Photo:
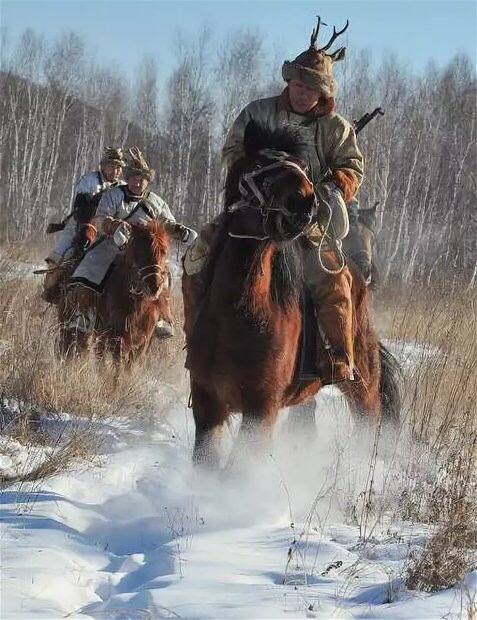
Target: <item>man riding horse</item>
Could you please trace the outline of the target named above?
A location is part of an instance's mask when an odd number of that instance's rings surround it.
[[[247,125],[252,121],[273,129],[296,125],[307,137],[307,173],[314,186],[317,202],[317,213],[306,234],[308,241],[304,249],[304,278],[316,308],[319,331],[329,354],[327,366],[318,369],[324,385],[353,379],[354,358],[352,328],[351,276],[341,251],[341,240],[348,234],[349,220],[346,205],[355,196],[363,177],[363,158],[357,145],[355,132],[351,124],[335,111],[335,81],[332,74],[333,63],[344,58],[345,48],[340,48],[331,54],[327,53],[337,37],[345,31],[348,24],[338,33],[334,28],[332,38],[321,49],[317,45],[320,23],[318,18],[318,26],[313,30],[309,48],[291,61],[285,61],[282,67],[282,77],[288,84],[280,95],[251,102],[240,113],[230,129],[223,150],[223,158],[228,169],[244,154],[244,136]],[[200,236],[185,256],[184,266],[187,273],[196,275],[198,281],[212,242],[220,228],[224,213],[202,230]],[[257,195],[266,191],[266,187],[256,187]]]
[[[57,228],[61,233],[55,247],[46,259],[48,270],[44,278],[42,297],[47,302],[54,303],[58,300],[59,286],[64,266],[71,257],[74,249],[74,240],[77,230],[77,218],[76,207],[79,195],[86,195],[92,198],[98,197],[98,203],[100,194],[109,188],[126,184],[121,178],[121,173],[125,163],[122,148],[106,147],[103,152],[98,170],[89,172],[82,176],[75,189],[75,194],[73,210]]]
[[[126,185],[110,189],[103,194],[99,203],[96,215],[96,224],[102,235],[87,252],[70,279],[68,298],[71,306],[74,310],[69,322],[69,328],[84,334],[92,333],[95,328],[98,296],[111,269],[114,261],[128,241],[129,235],[129,222],[145,224],[151,220],[156,220],[164,224],[172,237],[183,240],[189,234],[189,230],[177,223],[166,202],[157,194],[149,190],[149,185],[154,178],[155,171],[150,168],[139,149],[131,148],[129,160],[124,169]],[[174,335],[170,308],[167,309],[157,323],[155,333],[159,338],[167,338]],[[169,290],[172,281],[169,273]]]

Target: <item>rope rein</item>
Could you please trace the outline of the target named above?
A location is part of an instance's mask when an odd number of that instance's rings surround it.
[[[280,168],[293,170],[305,178],[308,183],[312,184],[305,171],[296,163],[290,160],[287,152],[264,149],[258,152],[273,162],[241,176],[239,182],[239,191],[242,198],[227,207],[227,212],[232,213],[249,208],[260,210],[262,215],[266,219],[269,211],[280,211],[285,215],[290,213],[281,206],[274,207],[273,202],[268,202],[257,182],[257,178],[268,172]],[[324,272],[330,275],[336,275],[342,272],[346,264],[345,258],[342,248],[341,241],[333,239],[330,229],[332,225],[332,207],[322,197],[321,201],[328,211],[328,217],[325,225],[320,227],[322,234],[318,246],[318,259],[320,267]],[[326,242],[336,254],[339,264],[338,269],[330,269],[324,263],[324,246]],[[264,241],[271,238],[267,235],[263,236],[228,232],[229,237],[240,239],[249,239],[259,241]],[[305,233],[301,232],[288,241],[293,241]],[[318,199],[315,192],[315,205]]]

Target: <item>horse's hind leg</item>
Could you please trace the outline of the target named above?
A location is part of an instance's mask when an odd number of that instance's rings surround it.
[[[227,415],[226,407],[213,395],[199,384],[192,380],[191,383],[191,394],[193,414],[196,428],[195,441],[193,453],[193,460],[195,464],[207,465],[213,467],[218,467],[220,460],[220,440],[222,427]]]

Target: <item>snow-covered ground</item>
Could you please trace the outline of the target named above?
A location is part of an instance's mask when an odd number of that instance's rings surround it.
[[[6,620],[13,618],[132,619],[179,618],[465,618],[466,596],[477,586],[477,571],[469,575],[466,586],[431,595],[408,591],[403,584],[404,569],[411,550],[421,548],[429,531],[423,526],[387,522],[385,514],[364,516],[362,495],[370,469],[372,442],[354,438],[353,426],[340,398],[327,389],[318,400],[317,438],[303,437],[287,431],[285,412],[271,454],[250,459],[249,469],[238,476],[232,472],[220,477],[194,471],[189,461],[194,431],[186,394],[162,396],[155,412],[134,422],[123,419],[102,421],[103,441],[101,455],[91,464],[80,464],[71,471],[43,482],[12,486],[1,494],[2,512],[1,549],[2,581],[0,618]],[[375,487],[377,494],[389,484],[390,463],[399,457],[385,447],[376,462]],[[237,427],[235,422],[223,441],[226,450]],[[2,469],[13,465],[8,454],[2,458]],[[355,523],[349,515],[354,502]]]

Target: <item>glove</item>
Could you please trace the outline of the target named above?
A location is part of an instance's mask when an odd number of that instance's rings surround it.
[[[169,222],[166,224],[166,228],[173,237],[174,238],[184,243],[190,243],[196,239],[198,235],[196,231],[182,224],[173,222]]]
[[[105,235],[110,236],[114,234],[119,226],[126,223],[121,220],[116,219],[109,216],[107,216],[103,219],[102,226],[102,231]]]
[[[107,216],[103,219],[102,226],[102,231],[105,235],[113,237],[113,241],[120,250],[124,249],[128,242],[130,237],[130,225],[125,221]]]
[[[349,231],[349,219],[347,210],[342,193],[333,181],[321,185],[315,190],[318,204],[316,218],[319,224],[333,240],[340,240],[346,237]]]
[[[113,240],[116,245],[118,249],[123,250],[126,246],[130,238],[131,234],[131,227],[127,222],[123,221],[115,221],[119,223],[115,228],[113,236]]]

